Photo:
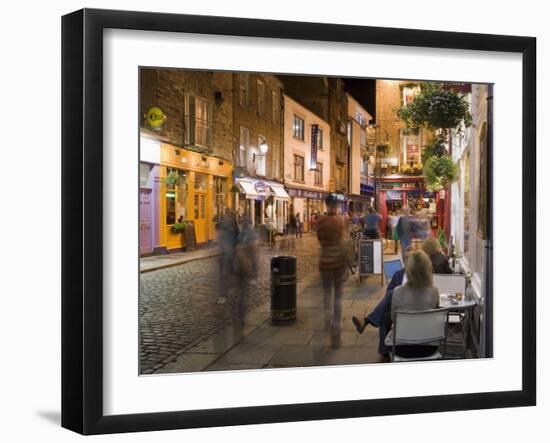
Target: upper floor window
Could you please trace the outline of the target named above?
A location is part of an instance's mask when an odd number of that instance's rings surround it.
[[[317,140],[317,148],[322,150],[323,148],[323,131],[320,129],[318,129]]]
[[[272,91],[272,121],[273,125],[278,125],[279,123],[280,108],[279,101],[279,95],[278,91],[273,90],[275,91]]]
[[[294,155],[294,180],[303,182],[304,180],[304,156]]]
[[[304,139],[304,120],[298,116],[294,115],[293,120],[293,136],[298,139],[303,141]]]
[[[314,172],[314,184],[317,185],[323,185],[323,165],[321,162],[317,162],[316,169]]]
[[[239,75],[239,104],[244,107],[249,107],[249,73],[243,73]]]
[[[237,162],[239,167],[247,167],[247,155],[249,151],[250,132],[248,128],[241,126],[240,129],[240,137],[239,150]]]
[[[210,103],[200,98],[194,96],[189,93],[185,93],[184,132],[184,144],[198,145],[208,147],[211,145],[211,110]]]
[[[420,86],[416,85],[410,85],[408,86],[404,86],[402,90],[402,105],[405,106],[411,103],[414,99],[416,95],[420,93]]]
[[[257,80],[257,99],[258,115],[262,118],[265,114],[265,84],[261,80]]]

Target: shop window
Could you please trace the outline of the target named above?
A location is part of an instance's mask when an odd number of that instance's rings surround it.
[[[304,139],[304,120],[298,116],[294,115],[293,120],[293,136],[298,139],[303,141]]]
[[[265,83],[260,80],[257,80],[257,100],[258,114],[260,117],[264,117],[265,113]]]
[[[189,93],[185,93],[184,132],[184,143],[188,145],[196,145],[205,147],[209,147],[211,144],[211,110],[210,103],[200,98],[194,96]]]
[[[317,167],[315,171],[314,172],[314,184],[317,185],[322,186],[323,182],[323,164],[319,162],[317,162]]]
[[[304,156],[294,155],[294,180],[297,181],[303,182],[304,180]]]
[[[249,73],[243,73],[239,75],[239,104],[243,107],[249,107]]]
[[[184,220],[188,218],[187,209],[187,199],[188,195],[187,184],[187,175],[186,171],[180,170],[173,168],[167,168],[166,191],[165,190],[166,206],[166,224],[171,225],[175,223],[179,220]]]
[[[227,184],[227,179],[223,177],[214,177],[213,188],[214,186],[214,196],[213,219],[214,222],[219,222],[223,216],[226,206]]]

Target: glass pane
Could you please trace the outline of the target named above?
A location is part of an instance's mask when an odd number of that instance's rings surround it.
[[[198,190],[206,191],[206,181],[207,177],[205,174],[195,173],[195,189]]]
[[[194,218],[197,219],[199,218],[199,195],[195,195],[194,198]]]
[[[200,218],[203,219],[205,218],[205,205],[206,207],[205,201],[205,197],[204,195],[200,195]]]
[[[187,176],[185,171],[179,171],[179,181],[177,191],[177,220],[187,220]]]
[[[176,219],[176,195],[175,191],[166,191],[166,224],[171,225],[175,223]]]

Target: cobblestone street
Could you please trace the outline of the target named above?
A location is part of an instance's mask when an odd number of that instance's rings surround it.
[[[234,278],[223,285],[228,299],[226,304],[218,304],[217,299],[219,294],[218,267],[218,257],[210,257],[163,269],[142,273],[140,280],[140,373],[149,374],[157,371],[172,361],[202,339],[206,338],[230,323],[237,317],[237,293]],[[301,239],[296,239],[296,250],[292,251],[281,250],[280,243],[273,249],[265,246],[260,247],[258,279],[252,283],[248,305],[249,310],[270,298],[270,258],[274,255],[289,253],[297,256],[298,294],[307,286],[315,286],[320,277],[317,269],[318,259],[318,243],[314,235],[306,235]],[[268,318],[269,312],[261,314],[263,320]],[[319,305],[323,301],[319,293]]]

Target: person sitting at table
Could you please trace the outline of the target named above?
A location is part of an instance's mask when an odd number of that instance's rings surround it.
[[[429,257],[431,261],[433,273],[442,274],[449,274],[453,273],[453,272],[449,264],[448,258],[443,254],[440,243],[436,237],[430,236],[425,239],[422,244],[422,249]]]
[[[394,289],[391,305],[391,318],[395,320],[395,312],[399,310],[410,311],[423,311],[433,309],[439,307],[439,292],[437,288],[433,286],[433,281],[432,264],[428,255],[422,250],[410,252],[405,270],[407,281],[405,284]],[[396,347],[395,353],[401,357],[406,358],[419,358],[426,357],[432,354],[437,350],[438,346],[430,345],[400,345]]]
[[[360,335],[369,324],[379,329],[379,344],[378,348],[379,356],[378,362],[388,362],[390,348],[384,344],[387,333],[391,328],[391,321],[390,310],[394,289],[402,284],[405,273],[405,268],[394,273],[387,287],[385,295],[380,301],[371,313],[368,314],[364,319],[360,320],[355,316],[352,317],[352,321]],[[404,253],[405,261],[410,253],[415,250],[411,244]]]

